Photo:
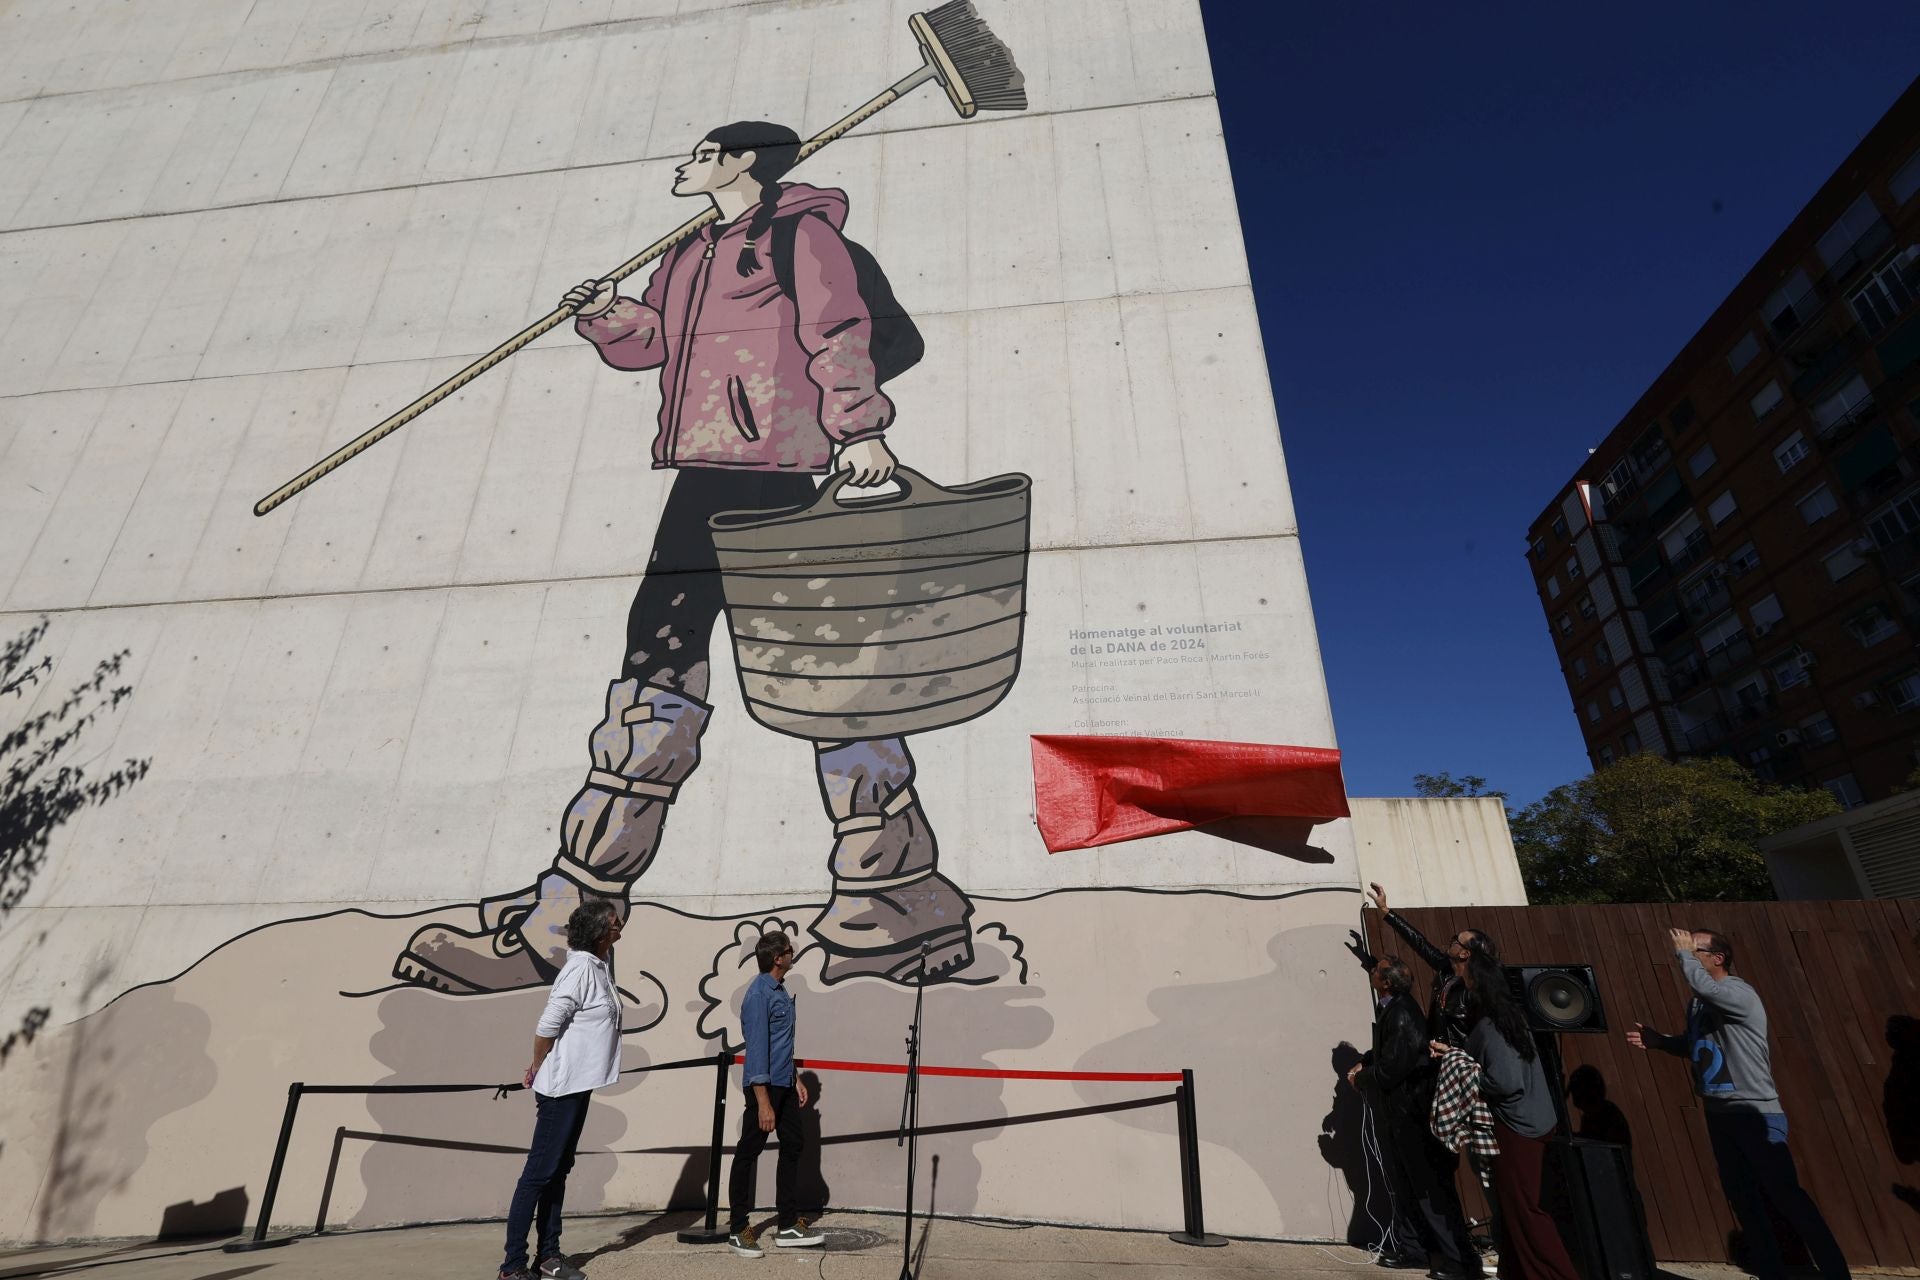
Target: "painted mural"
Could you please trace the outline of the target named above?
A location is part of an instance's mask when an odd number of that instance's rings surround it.
[[[46,646],[49,677],[99,666],[106,702],[41,764],[128,762],[56,816],[0,927],[7,1025],[0,1237],[19,1240],[237,1229],[257,1203],[287,1083],[489,1082],[515,1078],[577,904],[601,897],[628,919],[614,958],[628,1073],[592,1105],[568,1206],[688,1206],[702,1196],[712,1073],[647,1069],[729,1045],[762,930],[795,936],[803,1056],[892,1063],[922,982],[927,1062],[960,1067],[1197,1072],[1210,1226],[1248,1233],[1340,1237],[1349,1214],[1318,1106],[1368,1012],[1340,947],[1358,899],[1345,825],[1258,821],[1049,856],[1035,827],[1030,735],[1097,733],[1334,745],[1232,201],[1200,214],[1164,178],[1198,164],[1227,183],[1196,10],[1186,3],[1118,3],[1074,19],[1014,0],[913,12],[883,0],[612,13],[467,37],[456,64],[419,4],[411,37],[356,28],[303,128],[238,151],[283,167],[275,193],[241,206],[154,181],[150,253],[169,257],[146,320],[91,332],[123,362],[82,377],[27,347],[0,398],[1,624]],[[934,1211],[1174,1227],[1180,1212],[1173,1114],[1126,1085],[935,1077],[921,1095]],[[304,1113],[273,1220],[282,1226],[383,1224],[501,1213],[532,1108],[485,1093],[336,1099]],[[812,1079],[810,1198],[835,1207],[895,1204],[898,1091],[849,1075]],[[35,178],[1,189],[0,265],[41,286],[53,253],[104,221],[65,222]],[[283,76],[289,112],[318,34],[266,55],[234,38],[204,93]],[[169,145],[170,166],[196,164],[232,106],[201,98]],[[534,112],[574,131],[563,173],[516,130]],[[45,726],[61,683],[26,681],[0,709]],[[1128,1176],[1079,1186],[1051,1174],[1068,1147]],[[2,170],[29,114],[89,109],[85,95],[0,116]],[[685,211],[700,210],[608,273],[579,277]],[[538,71],[543,105],[489,106]],[[193,308],[238,255],[210,321]],[[531,306],[552,310],[483,355]],[[883,67],[915,68],[862,102]],[[810,138],[788,123],[844,111]]]

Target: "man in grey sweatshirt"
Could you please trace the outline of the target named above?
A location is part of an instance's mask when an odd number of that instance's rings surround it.
[[[1769,1203],[1798,1234],[1823,1280],[1849,1280],[1846,1260],[1814,1201],[1802,1187],[1787,1142],[1788,1127],[1771,1074],[1767,1014],[1756,989],[1733,973],[1733,945],[1722,934],[1671,929],[1671,940],[1691,995],[1684,1034],[1667,1036],[1637,1022],[1626,1038],[1634,1047],[1659,1049],[1690,1060],[1724,1190],[1742,1229],[1749,1265],[1761,1280],[1783,1280],[1786,1268],[1766,1210]]]

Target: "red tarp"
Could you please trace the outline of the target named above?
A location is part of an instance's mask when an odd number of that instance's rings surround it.
[[[1187,829],[1229,818],[1262,817],[1328,820],[1349,815],[1338,749],[1216,741],[1116,736],[1033,735],[1031,742],[1037,818],[1045,846],[1052,852],[1104,845]]]

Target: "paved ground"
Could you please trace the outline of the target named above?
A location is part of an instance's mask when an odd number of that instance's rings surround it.
[[[920,1280],[985,1276],[1010,1280],[1094,1280],[1125,1266],[1127,1280],[1236,1280],[1256,1276],[1333,1277],[1367,1272],[1368,1255],[1353,1248],[1237,1240],[1218,1250],[1179,1245],[1158,1234],[940,1220],[916,1232],[916,1274]],[[301,1240],[288,1247],[243,1254],[222,1253],[219,1243],[148,1243],[0,1252],[0,1280],[55,1274],[80,1274],[92,1280],[235,1280],[260,1273],[264,1280],[354,1280],[366,1276],[490,1278],[499,1264],[500,1227],[496,1222],[334,1234]],[[824,1249],[769,1250],[758,1262],[737,1259],[725,1248],[679,1245],[674,1233],[694,1219],[690,1213],[579,1218],[568,1222],[566,1245],[594,1280],[646,1280],[657,1277],[752,1276],[850,1280],[896,1280],[902,1266],[900,1218],[834,1213],[820,1224],[828,1239]],[[1683,1280],[1738,1280],[1740,1273],[1728,1267],[1675,1266],[1667,1271]]]

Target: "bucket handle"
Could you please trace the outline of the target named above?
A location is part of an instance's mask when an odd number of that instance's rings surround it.
[[[899,485],[900,493],[865,496],[856,490],[851,497],[842,498],[841,494],[847,487],[852,475],[851,470],[839,470],[821,487],[812,503],[804,510],[809,513],[832,509],[864,509],[913,504],[934,495],[948,493],[946,489],[923,474],[903,464],[896,463],[891,479]]]

